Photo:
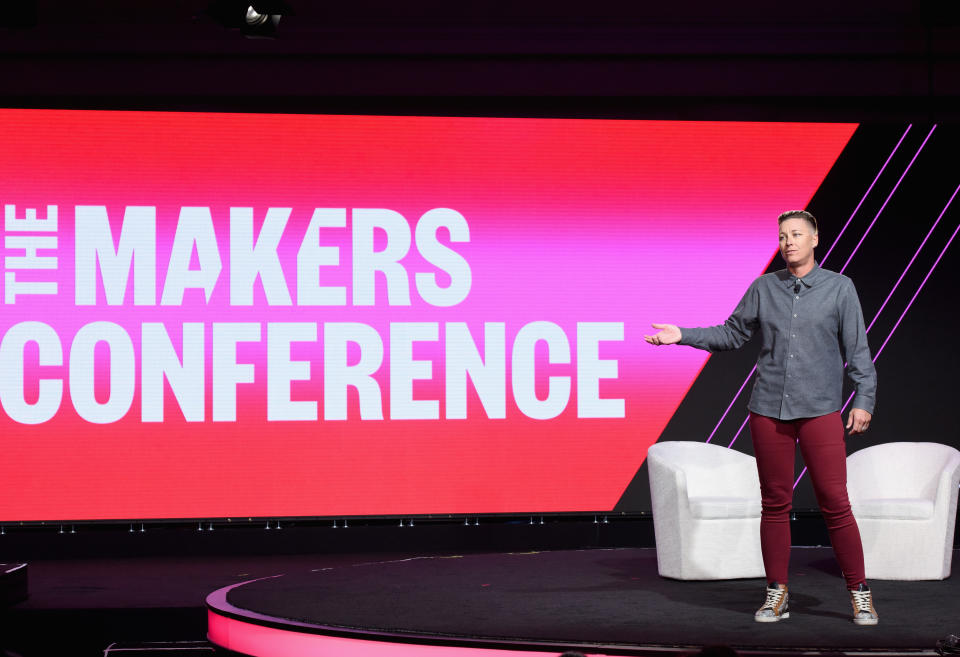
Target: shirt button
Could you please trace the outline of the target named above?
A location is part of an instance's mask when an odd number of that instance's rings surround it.
[[[795,356],[792,354],[790,354],[789,357],[792,358]]]
[[[783,395],[787,398],[789,398],[789,394],[787,394]]]
[[[793,314],[793,317],[796,318],[797,316],[797,314]]]
[[[795,299],[799,299],[799,296],[795,296]]]
[[[796,334],[792,334],[792,338],[796,338]]]

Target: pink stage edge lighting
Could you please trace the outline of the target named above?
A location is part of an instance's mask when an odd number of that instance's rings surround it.
[[[518,650],[467,645],[471,643],[482,645],[484,640],[465,638],[461,641],[447,639],[452,645],[430,643],[428,638],[379,635],[377,640],[333,635],[337,628],[324,628],[292,620],[267,616],[235,607],[226,601],[229,590],[250,582],[241,582],[212,592],[207,598],[208,614],[208,640],[219,647],[253,657],[463,657],[508,657],[512,655],[557,655],[566,648],[562,646],[545,646],[542,651],[529,644],[530,649]],[[591,650],[590,655],[606,655]],[[350,630],[341,630],[345,635]]]
[[[776,215],[807,204],[855,131],[856,124],[765,123],[21,110],[0,110],[0,205],[3,211],[2,308],[0,315],[0,521],[312,517],[608,511],[614,507],[706,362],[705,351],[652,349],[641,339],[655,321],[704,326],[726,316],[776,251]]]
[[[559,652],[555,649],[541,651],[435,645],[419,643],[393,642],[386,640],[368,640],[326,635],[265,626],[226,617],[208,609],[208,640],[219,647],[255,657],[495,657],[549,655],[555,657]],[[606,653],[590,652],[592,656]]]

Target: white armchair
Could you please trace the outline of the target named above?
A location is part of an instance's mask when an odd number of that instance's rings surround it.
[[[863,541],[866,575],[868,579],[917,580],[945,579],[950,575],[960,479],[960,451],[949,446],[935,443],[897,442],[867,447],[850,455],[847,461],[849,498]]]
[[[659,574],[665,577],[687,580],[758,578],[765,575],[760,548],[759,528],[761,508],[760,486],[754,457],[727,448],[700,442],[676,441],[651,445],[647,456]]]

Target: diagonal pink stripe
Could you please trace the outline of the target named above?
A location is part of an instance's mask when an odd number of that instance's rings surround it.
[[[752,376],[756,369],[756,365],[754,365],[735,395],[718,421],[710,435],[705,442],[710,443],[713,437],[734,404],[737,400]],[[735,436],[733,440],[737,440]]]
[[[909,124],[893,149],[854,210],[833,242],[827,253],[821,261],[821,265],[830,254],[860,208],[896,152],[911,129],[913,124]],[[705,442],[710,443],[718,429],[756,370],[755,364],[725,410]],[[745,424],[746,419],[728,446],[730,448],[737,439]]]
[[[899,325],[917,297],[932,273],[934,269],[940,261],[960,229],[959,223],[947,243],[941,251],[935,262],[900,316],[887,338],[878,350],[874,360],[880,355],[894,332]]]
[[[949,239],[911,299],[910,300],[885,340],[873,358],[874,363],[881,353],[910,308],[925,284],[956,236],[960,227],[959,223]],[[934,227],[941,219],[960,190],[960,186],[958,186],[935,222]],[[794,483],[794,490],[807,471],[806,466],[804,468]],[[848,398],[844,405],[841,409],[841,413],[845,410],[855,396],[855,391]],[[904,272],[904,275],[913,262],[912,258]],[[918,253],[919,250],[914,255],[914,259]],[[876,321],[876,316],[871,324]],[[928,240],[925,238],[923,242],[924,243]],[[902,281],[903,275],[900,276]],[[876,314],[879,316],[880,311]],[[922,249],[923,244],[920,245]],[[887,304],[885,300],[884,305]],[[899,279],[897,284],[899,284]]]
[[[749,417],[749,412],[741,424],[738,430],[731,441],[728,445],[728,448],[732,448],[732,446],[736,440],[737,440],[743,429],[746,425],[748,421]]]
[[[872,190],[874,186],[899,148],[906,136],[912,128],[912,124],[909,124],[892,151],[875,177],[853,212],[848,219],[841,230],[834,239],[829,250],[821,261],[821,264],[825,262],[837,244],[854,217]]]
[[[906,129],[891,152],[866,191],[858,204],[835,239],[827,253],[821,261],[821,264],[825,262],[843,234],[860,208],[902,143],[906,136],[912,128],[912,124],[908,124]],[[718,421],[707,440],[705,442],[710,443],[713,437],[726,417],[732,407],[757,369],[755,364]],[[873,221],[874,223],[886,205],[893,193],[904,177],[915,159],[917,155],[915,154],[913,158],[904,171],[894,188],[888,196],[880,210],[875,217]],[[746,424],[747,420],[746,418],[729,444],[727,448],[732,448]],[[931,129],[920,148],[922,149],[933,130]],[[863,240],[862,238],[854,250],[854,254]],[[870,228],[866,229],[869,233]],[[872,227],[873,223],[869,225]]]
[[[869,332],[872,327],[879,317],[890,299],[909,270],[915,260],[944,215],[956,196],[960,189],[959,185],[953,193],[913,256],[905,268],[900,277],[893,287],[868,327],[865,331]]]
[[[839,271],[839,273],[843,273],[869,233],[891,198],[896,191],[931,136],[938,126],[934,124],[902,174],[890,192],[858,243],[851,253],[847,260]]]

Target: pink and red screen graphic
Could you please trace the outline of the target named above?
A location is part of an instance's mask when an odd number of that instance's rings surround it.
[[[205,518],[603,511],[614,506],[706,361],[707,353],[686,348],[657,349],[642,342],[651,322],[703,325],[721,323],[776,252],[776,214],[806,205],[857,127],[852,124],[814,124],[4,110],[0,114],[0,203],[5,209],[4,289],[0,352],[0,520]],[[40,223],[56,207],[57,231],[25,230]]]

